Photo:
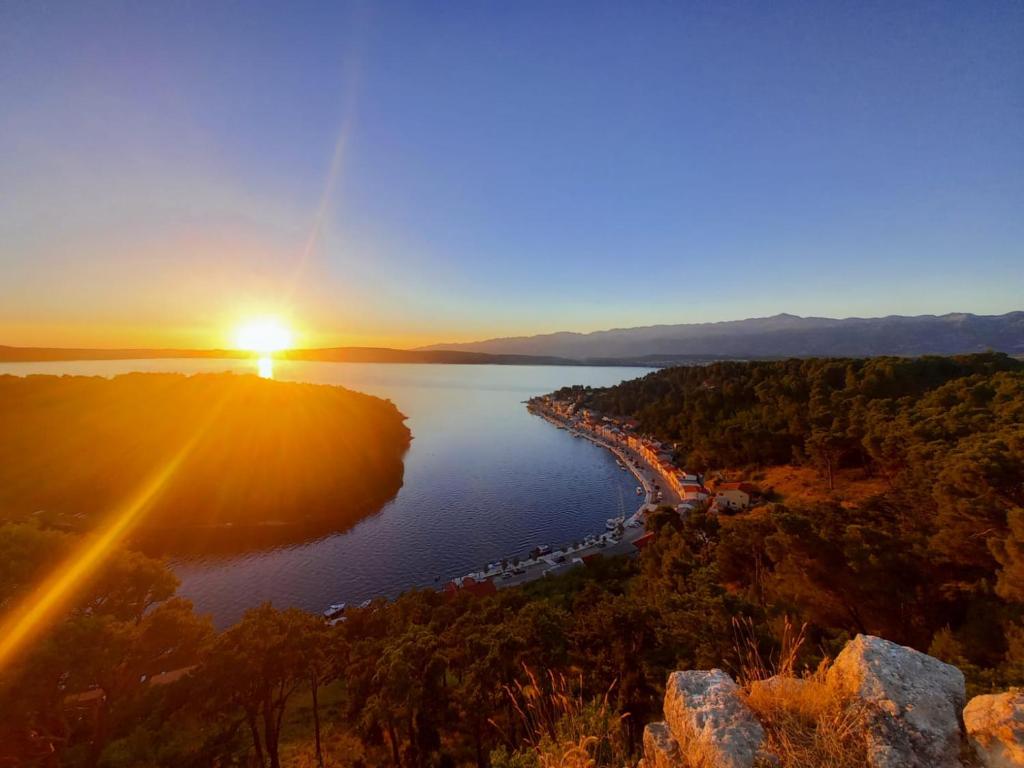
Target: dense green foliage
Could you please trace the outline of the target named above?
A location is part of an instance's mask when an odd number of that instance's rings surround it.
[[[789,611],[827,634],[831,630],[868,631],[925,649],[936,641],[937,649],[975,667],[995,668],[1017,651],[1024,574],[1024,364],[999,353],[950,358],[820,359],[718,364],[665,370],[604,390],[562,390],[561,394],[603,411],[638,418],[642,429],[674,443],[687,466],[699,469],[801,463],[816,465],[828,481],[834,472],[850,467],[884,478],[887,492],[859,504],[819,504],[803,509],[772,508],[769,513],[729,521],[719,554],[721,580],[768,612]]]
[[[652,429],[709,465],[818,459],[807,441],[825,432],[833,461],[885,475],[889,491],[858,504],[770,505],[733,517],[659,511],[648,522],[657,535],[637,560],[608,560],[486,598],[418,591],[349,612],[348,621],[333,628],[302,612],[255,608],[237,625],[217,635],[173,595],[173,581],[158,563],[133,553],[117,552],[31,648],[0,674],[0,712],[0,744],[23,765],[182,766],[311,764],[322,724],[326,765],[403,766],[489,765],[532,766],[522,720],[508,691],[549,680],[526,670],[559,670],[587,697],[607,697],[610,710],[624,714],[625,749],[636,749],[643,724],[658,716],[664,680],[671,669],[737,665],[734,620],[749,621],[767,657],[787,620],[808,626],[803,662],[813,664],[857,632],[876,634],[930,652],[962,667],[974,691],[1024,682],[1024,370],[1003,356],[980,356],[955,360],[793,361],[666,371],[608,390],[579,393],[607,411],[637,415]],[[46,529],[38,522],[0,527],[0,615],[31,596],[31,587],[66,556],[78,537]],[[169,685],[145,685],[139,674],[189,666],[190,672]],[[94,686],[107,694],[88,703],[63,698]],[[732,439],[690,430],[689,419],[697,419]]]
[[[233,374],[130,374],[113,377],[0,376],[0,520],[19,520],[36,512],[73,529],[90,530],[149,487],[158,491],[147,505],[138,535],[162,546],[179,549],[200,541],[205,551],[218,543],[239,548],[268,537],[295,540],[341,528],[378,509],[400,489],[409,432],[393,403],[338,387],[279,382]]]
[[[933,435],[915,432],[917,424],[935,415],[929,412],[949,400],[983,420],[972,424],[970,413],[963,413],[954,430],[992,429],[983,419],[1013,417],[1013,413],[987,414],[989,407],[1013,400],[1012,387],[1024,370],[1024,363],[996,353],[958,357],[842,359],[797,359],[743,363],[725,362],[702,367],[679,367],[662,370],[611,388],[576,390],[585,403],[604,412],[637,417],[642,431],[678,445],[688,466],[695,468],[782,464],[826,451],[845,464],[866,464],[872,461],[891,462],[892,456],[884,451],[885,444],[911,437],[916,441],[933,439]],[[904,429],[894,434],[886,425],[899,413]],[[931,405],[914,409],[918,400],[928,395]],[[559,391],[560,396],[573,395],[573,387]]]

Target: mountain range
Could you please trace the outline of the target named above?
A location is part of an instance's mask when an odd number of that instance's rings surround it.
[[[933,315],[838,319],[780,314],[769,317],[710,323],[644,326],[583,333],[563,332],[531,336],[501,338],[469,343],[437,344],[422,348],[425,352],[442,350],[511,355],[549,356],[585,361],[626,358],[656,362],[672,362],[698,357],[735,358],[766,357],[916,355],[931,354],[945,355],[992,350],[1024,355],[1024,311],[992,316],[958,313]]]

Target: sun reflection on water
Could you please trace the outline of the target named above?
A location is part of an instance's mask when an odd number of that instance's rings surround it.
[[[258,375],[262,378],[273,379],[273,358],[268,355],[259,357],[257,363]]]

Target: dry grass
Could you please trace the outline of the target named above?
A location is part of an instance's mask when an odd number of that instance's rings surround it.
[[[679,741],[685,768],[722,768],[717,751],[705,742],[698,740],[695,734],[683,734]]]
[[[778,757],[781,768],[861,768],[867,764],[866,712],[862,704],[838,697],[824,684],[829,662],[825,661],[814,670],[797,670],[797,659],[804,640],[804,629],[797,630],[786,620],[778,653],[768,659],[763,658],[749,624],[736,623],[737,650],[742,661],[738,678],[747,694],[747,702],[760,721],[766,732],[765,751]]]
[[[546,747],[538,749],[538,760],[540,768],[595,768],[597,764],[596,759],[593,753],[598,739],[592,736],[581,738],[578,743],[564,743],[552,744]]]
[[[540,679],[531,669],[525,668],[528,684],[517,683],[506,691],[524,733],[525,749],[533,754],[539,768],[620,768],[632,764],[627,753],[622,718],[612,711],[609,705],[610,690],[596,699],[584,699],[582,679],[572,680],[564,675],[549,672]]]
[[[860,768],[867,764],[866,722],[864,708],[837,698],[824,684],[818,671],[813,676],[788,680],[789,685],[756,687],[747,700],[762,723],[767,735],[766,751],[779,757],[782,768]]]
[[[869,497],[888,491],[889,487],[882,477],[866,477],[862,470],[846,469],[838,471],[835,478],[835,490],[829,491],[819,472],[811,467],[781,465],[763,469],[751,476],[754,482],[764,490],[774,491],[782,502],[789,504],[811,503],[838,500],[845,506],[854,505]],[[734,477],[743,477],[738,473],[733,473]]]
[[[338,725],[329,723],[324,726],[322,746],[324,757],[324,765],[330,768],[356,768],[373,762],[360,738]],[[315,754],[313,738],[309,738],[292,743],[281,745],[281,761],[283,768],[319,768]]]

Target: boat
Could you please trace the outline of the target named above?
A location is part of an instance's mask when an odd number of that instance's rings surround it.
[[[643,495],[644,492],[642,487],[641,486],[637,486],[635,490],[636,495],[641,496],[639,495]]]
[[[615,530],[624,523],[624,517],[617,517],[615,518],[609,518],[606,522],[606,529],[610,531],[614,531]]]
[[[347,606],[346,603],[337,603],[329,606],[321,613],[325,618],[330,620],[335,619],[340,616],[345,612]]]

